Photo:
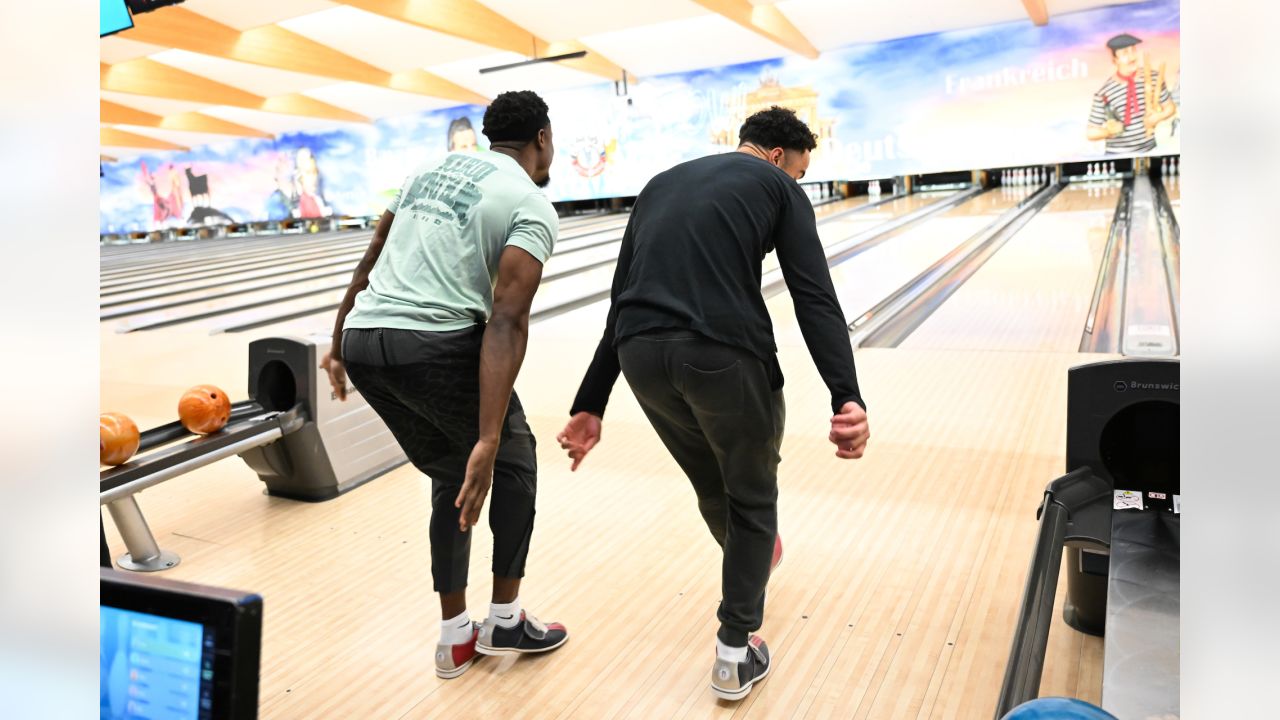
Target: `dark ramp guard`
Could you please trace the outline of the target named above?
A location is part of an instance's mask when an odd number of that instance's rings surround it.
[[[266,338],[249,344],[249,394],[267,410],[284,412],[301,401],[309,421],[299,429],[270,444],[257,447],[240,455],[265,483],[269,494],[298,500],[317,501],[333,498],[407,461],[402,449],[378,416],[351,385],[347,386],[348,400],[340,402],[330,387],[327,374],[318,367],[331,342],[326,335],[306,338]]]
[[[1177,717],[1179,712],[1179,554],[1180,534],[1179,419],[1179,363],[1174,360],[1120,360],[1082,366],[1069,370],[1068,395],[1067,474],[1049,484],[1039,511],[1040,526],[995,718],[1038,695],[1061,560],[1066,549],[1068,587],[1062,616],[1076,630],[1105,637],[1102,707],[1120,717]]]

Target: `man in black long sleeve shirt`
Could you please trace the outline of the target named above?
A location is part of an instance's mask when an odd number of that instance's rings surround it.
[[[573,460],[573,470],[598,441],[607,398],[621,370],[661,440],[693,483],[702,515],[724,552],[717,660],[712,675],[712,692],[725,699],[741,699],[769,671],[769,649],[754,632],[762,623],[765,584],[781,549],[776,530],[777,469],[784,421],[782,382],[770,320],[760,288],[762,259],[775,250],[809,351],[830,391],[834,415],[829,438],[841,458],[861,458],[869,435],[865,407],[858,387],[846,323],[837,300],[810,203],[796,181],[804,176],[815,141],[812,132],[790,111],[775,107],[749,117],[741,129],[739,151],[682,163],[654,177],[638,197],[622,241],[605,332],[571,409],[572,419],[558,438]]]

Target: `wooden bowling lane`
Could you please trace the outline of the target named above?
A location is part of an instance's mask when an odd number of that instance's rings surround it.
[[[537,323],[552,322],[557,318],[544,319],[544,313],[572,305],[573,311],[555,317],[572,317],[581,309],[575,304],[585,299],[582,308],[602,302],[612,282],[622,229],[587,238],[598,246],[566,253],[566,243],[557,243],[556,252],[544,267],[544,278],[532,306]],[[281,319],[268,325],[280,334],[309,331],[332,322],[331,314],[340,299],[340,292],[337,300],[325,296],[256,309],[248,309],[243,313],[209,322],[210,327],[216,331],[267,322],[274,316]],[[932,194],[903,198],[874,209],[839,217],[834,216],[861,207],[866,200],[853,198],[825,205],[819,210],[829,208],[820,219],[820,227],[824,238],[832,238],[832,242],[938,199],[940,195]]]
[[[213,279],[196,271],[183,271],[171,282],[156,280],[114,289],[104,299],[112,304],[103,311],[104,320],[111,320],[126,312],[130,315],[111,326],[117,330],[148,329],[158,324],[207,321],[217,327],[217,315],[227,315],[233,318],[224,326],[233,326],[271,316],[274,305],[282,306],[281,315],[293,314],[306,307],[327,308],[336,302],[328,297],[334,287],[344,287],[367,244],[367,237],[348,249],[316,251],[289,259],[259,260],[245,265],[248,269],[237,272],[222,271]],[[568,275],[582,267],[597,264],[616,250],[616,242],[611,246],[607,245],[556,259],[557,273]],[[621,230],[601,230],[596,232],[620,238]],[[615,214],[609,221],[617,224],[620,220]]]
[[[997,188],[983,193],[949,210],[902,229],[886,242],[838,264],[831,269],[832,280],[846,318],[850,320],[861,315],[995,219],[1030,194],[1031,188]],[[768,301],[777,344],[804,344],[789,294],[782,293]]]
[[[431,484],[412,467],[403,467],[335,500],[312,504],[270,498],[245,463],[232,458],[152,488],[138,498],[161,547],[181,553],[182,563],[162,576],[258,592],[266,599],[259,717],[538,717],[534,708],[555,708],[558,717],[987,718],[993,713],[1036,528],[1035,511],[1046,483],[1062,469],[1066,369],[1079,362],[1078,354],[889,350],[858,351],[859,369],[876,431],[866,459],[838,461],[825,440],[828,398],[803,348],[782,347],[789,421],[780,472],[779,520],[787,557],[771,581],[762,633],[777,659],[771,677],[740,704],[717,703],[707,689],[720,578],[717,548],[702,524],[689,485],[645,421],[624,381],[615,390],[600,445],[575,474],[554,443],[597,337],[551,340],[535,332],[517,387],[540,445],[538,515],[522,600],[541,619],[565,622],[574,635],[563,649],[541,658],[483,659],[456,681],[436,680],[431,668],[440,617],[430,581],[427,536]],[[205,336],[168,329],[139,335],[102,334],[102,409],[130,413],[143,429],[172,420],[179,395],[192,384],[210,382],[243,399],[245,336]],[[1041,693],[1099,700],[1102,642],[1070,631],[1055,613]],[[491,536],[483,524],[473,539],[470,608],[475,618],[486,611]],[[113,553],[124,552],[110,517],[105,526]]]
[[[117,284],[129,278],[144,278],[148,280],[201,269],[225,269],[224,265],[238,265],[271,260],[282,257],[300,257],[341,246],[364,247],[371,236],[370,230],[331,233],[315,236],[277,236],[237,240],[202,241],[189,243],[172,243],[172,245],[190,245],[194,247],[175,248],[159,246],[136,261],[124,266],[109,266],[104,262],[102,277],[105,284]],[[611,214],[607,217],[563,223],[560,232],[572,237],[589,232],[602,232],[625,225],[625,215]]]
[[[1180,219],[1181,210],[1180,193],[1180,185],[1181,175],[1177,176],[1164,178],[1164,187],[1167,194],[1176,219]]]
[[[607,226],[602,229],[593,228],[586,234],[576,232],[560,238],[556,244],[556,253],[565,257],[582,251],[591,250],[612,245],[620,241],[626,226],[625,221]],[[815,215],[819,222],[825,222],[828,218],[852,211],[867,204],[868,200],[867,196],[859,196],[825,203],[815,208]],[[551,263],[548,263],[547,272],[552,272]]]
[[[138,328],[157,323],[184,322],[209,332],[241,332],[248,326],[281,325],[281,331],[298,327],[311,328],[332,322],[330,315],[340,301],[350,279],[350,272],[344,275],[319,278],[293,283],[286,287],[269,289],[132,317],[122,321],[121,327]],[[616,243],[561,257],[553,256],[548,262],[543,284],[535,303],[564,302],[609,285],[617,249]]]
[[[177,258],[169,257],[152,261],[136,263],[123,268],[103,269],[99,275],[104,284],[121,282],[131,278],[145,278],[171,275],[194,269],[209,268],[274,258],[320,252],[325,249],[367,243],[372,233],[368,231],[361,231],[287,241],[265,242],[242,248],[228,247],[213,247]]]
[[[357,261],[363,254],[363,249],[343,255],[295,263],[281,263],[278,267],[207,277],[201,277],[148,289],[113,294],[102,298],[101,306],[104,318],[122,310],[133,311],[162,308],[187,300],[202,300],[221,293],[248,291],[268,287],[279,287],[325,275],[350,277]]]
[[[206,256],[213,253],[243,251],[284,244],[312,242],[331,238],[336,235],[354,232],[368,232],[359,230],[344,230],[313,235],[293,234],[284,234],[159,242],[155,243],[145,242],[126,245],[100,245],[100,265],[105,270],[143,263],[174,261],[194,256]]]
[[[270,259],[243,263],[227,262],[222,273],[244,266],[243,272],[222,276],[226,283],[211,282],[196,270],[178,269],[171,286],[154,279],[137,284],[111,287],[110,309],[104,308],[104,320],[113,321],[127,313],[127,318],[111,323],[117,331],[148,329],[180,322],[203,323],[214,331],[262,322],[276,316],[290,324],[310,310],[323,315],[336,303],[330,296],[364,249],[355,245],[349,254],[335,255],[337,251],[315,252],[297,258],[300,269],[279,273],[267,269]],[[544,285],[549,288],[559,280],[561,284],[540,293],[543,307],[567,302],[609,284],[618,246],[627,215],[593,220],[588,228],[570,232],[568,241],[559,245],[545,268]],[[866,200],[855,198],[826,204],[819,208],[824,219],[860,207]],[[870,213],[864,223],[876,221],[876,215]],[[312,321],[304,317],[303,324],[309,327]]]
[[[814,207],[815,217],[820,221],[824,218],[834,214],[845,212],[868,204],[874,200],[870,195],[859,195],[828,202],[818,205]]]
[[[834,208],[819,218],[818,230],[824,245],[831,246],[859,233],[926,206],[947,196],[949,192],[912,194],[872,208],[833,218],[838,213],[856,209],[866,204],[865,196],[854,197],[841,202],[822,206],[819,210],[830,207]],[[570,312],[540,320],[532,326],[531,332],[542,333],[552,337],[578,337],[585,326],[593,334],[602,331],[609,304],[606,297],[600,297],[593,302],[574,309]],[[590,293],[598,295],[611,287],[615,266],[610,265],[574,277],[572,281],[540,288],[534,301],[533,312],[539,312]],[[763,273],[777,268],[776,253],[770,253],[762,263]]]
[[[355,253],[362,253],[369,243],[369,237],[322,247],[308,248],[297,251],[281,251],[265,257],[231,258],[165,271],[139,274],[125,278],[103,279],[100,284],[100,296],[113,297],[128,292],[161,288],[171,284],[187,282],[212,277],[223,277],[237,273],[267,270],[298,263],[331,259]]]
[[[1119,183],[1100,187],[1069,185],[1039,212],[900,345],[905,348],[930,348],[1069,352],[1078,348],[1120,189]]]
[[[350,280],[350,272],[340,274],[326,273],[281,287],[273,287],[210,300],[188,303],[165,309],[146,312],[117,319],[103,320],[102,325],[120,332],[133,332],[184,323],[194,328],[211,329],[216,326],[235,324],[241,319],[264,313],[286,312],[300,304],[335,303],[339,301]],[[207,291],[210,296],[220,293]]]
[[[942,200],[952,195],[953,191],[916,193],[893,199],[889,202],[863,211],[823,222],[818,225],[819,234],[824,246],[830,247],[840,243],[847,239],[894,219]],[[762,272],[767,273],[777,269],[779,265],[777,253],[773,252],[767,255],[762,265]]]

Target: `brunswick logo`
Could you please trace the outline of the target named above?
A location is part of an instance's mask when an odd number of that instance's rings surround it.
[[[1114,382],[1113,387],[1116,392],[1126,392],[1130,390],[1161,391],[1165,391],[1180,392],[1180,383],[1147,383],[1136,381],[1128,381],[1118,380]]]

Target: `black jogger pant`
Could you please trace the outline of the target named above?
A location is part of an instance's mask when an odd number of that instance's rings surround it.
[[[785,415],[782,391],[772,389],[764,363],[750,352],[686,331],[658,331],[624,339],[617,350],[624,375],[657,434],[695,487],[700,511],[712,534],[723,550],[719,640],[736,648],[745,645],[749,634],[762,626],[764,597],[776,534],[777,469]]]
[[[483,326],[448,332],[432,332],[386,329],[348,329],[343,332],[343,358],[352,383],[387,425],[412,463],[432,481],[431,550],[434,589],[442,594],[458,591],[467,586],[471,533],[459,531],[460,509],[453,505],[464,481],[467,462],[479,435],[479,363]],[[501,436],[489,502],[489,523],[494,536],[493,573],[506,579],[523,577],[534,522],[536,487],[536,444],[518,399],[513,392]]]

